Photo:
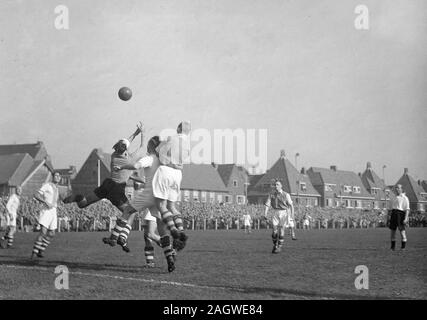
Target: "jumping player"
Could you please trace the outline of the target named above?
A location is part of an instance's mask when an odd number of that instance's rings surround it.
[[[267,214],[270,207],[274,208],[274,213],[272,218],[273,230],[272,236],[273,242],[273,248],[272,253],[278,253],[280,252],[284,242],[285,228],[291,228],[292,232],[292,237],[294,240],[295,236],[293,231],[294,223],[294,209],[292,201],[290,195],[282,190],[282,183],[278,180],[276,180],[275,185],[275,191],[270,194],[265,204],[265,215],[267,218]]]
[[[178,251],[184,249],[188,236],[184,233],[183,223],[180,212],[176,209],[175,204],[179,197],[182,174],[183,164],[189,161],[190,153],[190,147],[189,136],[191,128],[190,122],[184,121],[177,126],[177,135],[170,137],[165,141],[161,143],[158,149],[160,164],[153,178],[153,193],[156,200],[156,204],[157,208],[160,212],[162,220],[169,230],[174,240],[173,245]]]
[[[407,238],[406,234],[405,227],[408,223],[410,209],[409,200],[403,192],[402,184],[397,184],[395,188],[397,195],[392,204],[392,210],[387,222],[388,226],[391,231],[391,250],[395,251],[396,239],[396,229],[399,229],[401,236],[401,248],[403,251],[406,247]]]
[[[125,193],[126,182],[132,176],[132,171],[128,170],[114,170],[114,166],[126,165],[131,163],[132,156],[128,152],[130,144],[137,135],[141,133],[141,141],[140,147],[141,149],[143,140],[142,133],[142,124],[140,123],[137,127],[136,131],[127,139],[125,138],[120,139],[113,147],[114,151],[111,156],[111,174],[110,178],[106,178],[101,185],[95,189],[92,194],[86,196],[78,194],[69,198],[64,201],[66,203],[77,202],[78,208],[84,208],[103,199],[107,199],[122,212],[123,212],[125,205],[128,201],[128,199]],[[114,230],[122,232],[129,233],[131,229],[131,225],[127,224],[124,220],[119,219]],[[124,251],[129,252],[126,242],[118,242],[122,247]],[[117,241],[117,237],[112,240]]]
[[[153,192],[152,183],[155,173],[160,165],[158,155],[156,150],[160,143],[159,136],[154,136],[149,141],[147,145],[147,156],[141,158],[133,164],[116,165],[112,169],[116,171],[127,170],[137,170],[144,167],[145,186],[143,191],[136,194],[132,200],[124,205],[122,217],[118,220],[118,224],[124,224],[131,225],[134,219],[136,212],[144,212],[144,220],[146,225],[144,228],[144,236],[146,244],[145,253],[147,261],[147,265],[150,265],[149,260],[152,260],[154,251],[152,244],[153,241],[163,248],[168,265],[169,273],[175,269],[174,262],[174,251],[170,242],[170,238],[167,234],[166,229],[161,220],[160,215],[157,209]],[[127,243],[129,232],[115,228],[109,238],[103,238],[105,244],[114,245],[115,239],[120,244]],[[156,218],[159,235],[155,234],[156,226]]]
[[[32,260],[36,256],[43,259],[43,254],[45,250],[51,242],[55,234],[55,230],[57,229],[57,209],[59,197],[59,192],[57,186],[61,179],[61,176],[59,172],[55,172],[53,176],[52,182],[46,182],[34,196],[34,198],[41,202],[43,207],[40,211],[40,214],[38,222],[41,228],[40,232],[35,241],[31,257]]]
[[[16,194],[12,194],[9,198],[6,205],[6,231],[3,237],[0,239],[2,243],[2,248],[11,248],[13,244],[14,240],[14,235],[16,231],[16,227],[17,211],[19,207],[20,203],[20,197],[22,190],[19,186],[16,189]]]

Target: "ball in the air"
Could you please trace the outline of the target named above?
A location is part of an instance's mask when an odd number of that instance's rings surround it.
[[[121,87],[118,93],[119,98],[124,101],[128,101],[132,96],[132,92],[130,88],[126,87]]]

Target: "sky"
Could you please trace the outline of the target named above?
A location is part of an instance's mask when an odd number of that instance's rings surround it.
[[[81,166],[93,148],[99,147],[109,153],[116,139],[130,134],[139,120],[143,121],[147,135],[153,135],[165,128],[174,128],[183,119],[190,120],[194,129],[268,129],[267,151],[268,167],[275,163],[282,148],[293,163],[298,152],[298,167],[328,167],[335,164],[339,169],[363,172],[369,160],[380,177],[384,164],[386,183],[395,183],[406,167],[415,179],[427,179],[427,112],[427,2],[423,0],[329,1],[241,0],[134,0],[65,0],[61,1],[43,0],[23,1],[1,0],[0,8],[0,144],[44,142],[55,167]],[[355,7],[362,4],[369,9],[369,30],[357,30],[353,24],[356,18]],[[69,15],[69,30],[56,30],[54,22],[58,15],[54,10],[59,5],[66,5]],[[117,90],[123,86],[131,87],[133,98],[126,102],[117,99]]]

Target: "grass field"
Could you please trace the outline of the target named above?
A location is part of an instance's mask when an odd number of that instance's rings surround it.
[[[250,234],[236,231],[188,231],[190,238],[187,247],[178,256],[176,271],[169,275],[161,249],[156,248],[157,267],[152,269],[143,268],[144,262],[142,232],[132,232],[130,239],[131,252],[127,255],[118,247],[110,248],[100,242],[105,233],[59,233],[46,252],[46,257],[35,262],[29,260],[35,233],[17,233],[14,249],[0,250],[0,299],[221,299],[370,299],[374,298],[415,299],[427,299],[427,229],[418,228],[408,230],[408,250],[391,252],[389,248],[389,231],[385,229],[315,230],[297,232],[298,240],[293,242],[287,237],[282,254],[272,255],[270,230],[257,230]],[[58,264],[69,267],[69,290],[55,290],[54,282],[57,275],[53,271]],[[369,270],[369,290],[356,290],[354,283],[356,277],[355,270],[356,265],[366,265]]]

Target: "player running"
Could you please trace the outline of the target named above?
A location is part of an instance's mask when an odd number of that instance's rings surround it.
[[[40,258],[44,257],[43,253],[51,242],[55,234],[55,230],[57,229],[57,209],[59,197],[59,191],[57,186],[61,179],[61,176],[59,172],[55,172],[53,176],[52,182],[48,182],[42,185],[40,189],[34,196],[35,199],[41,202],[43,207],[40,211],[38,222],[41,228],[40,232],[35,241],[31,257],[32,260],[36,256]]]
[[[168,265],[168,271],[171,272],[175,269],[174,262],[174,251],[170,242],[170,238],[167,234],[166,229],[161,220],[156,205],[152,187],[152,183],[155,173],[159,167],[160,163],[156,149],[160,145],[160,140],[158,136],[154,136],[149,141],[147,145],[147,156],[143,157],[134,163],[113,166],[113,170],[115,171],[144,169],[145,183],[144,191],[136,194],[132,200],[123,206],[123,213],[122,217],[118,219],[116,226],[113,230],[109,238],[104,238],[103,242],[112,246],[115,245],[116,242],[127,247],[127,241],[130,231],[119,227],[123,225],[132,225],[136,212],[140,212],[144,211],[144,218],[146,226],[144,229],[144,238],[146,243],[145,252],[147,261],[147,265],[151,265],[150,261],[154,256],[154,249],[152,245],[153,241],[163,248]],[[157,226],[159,235],[155,234],[156,226],[156,218],[157,220]]]
[[[86,196],[78,194],[68,198],[63,202],[67,203],[76,202],[79,208],[84,208],[103,199],[107,199],[122,212],[128,200],[125,191],[126,183],[132,174],[132,170],[114,170],[114,167],[127,165],[131,163],[132,156],[140,150],[138,149],[132,154],[128,153],[129,146],[136,136],[141,133],[141,143],[139,148],[141,148],[143,142],[142,125],[140,122],[135,132],[128,139],[124,138],[120,139],[113,147],[114,151],[111,156],[111,161],[110,168],[111,174],[110,178],[106,178],[101,185],[95,189],[92,194]],[[124,220],[119,219],[115,229],[125,232],[123,233],[129,233],[131,229],[131,225],[127,224]],[[125,252],[129,252],[126,242],[120,244]]]
[[[270,194],[265,204],[265,215],[267,218],[267,214],[270,207],[274,208],[274,213],[272,218],[273,230],[272,236],[273,242],[273,248],[272,253],[278,253],[280,252],[284,242],[285,228],[291,228],[292,232],[292,239],[296,239],[293,229],[294,225],[294,210],[293,203],[289,194],[282,189],[282,183],[278,180],[276,180],[275,185],[275,191]]]
[[[177,134],[169,138],[165,141],[161,143],[158,149],[160,164],[153,178],[153,193],[156,200],[156,204],[157,208],[160,212],[162,220],[169,230],[173,238],[173,247],[179,251],[185,247],[188,237],[184,232],[183,223],[180,212],[175,208],[175,203],[179,198],[182,175],[183,164],[189,161],[190,157],[190,145],[189,136],[191,128],[190,122],[184,121],[177,126]]]
[[[21,186],[16,188],[16,194],[12,194],[9,198],[6,205],[6,210],[5,214],[6,218],[6,231],[4,235],[1,239],[1,248],[12,248],[14,240],[14,236],[16,232],[16,227],[17,211],[19,207],[20,203],[20,196],[22,192]]]

